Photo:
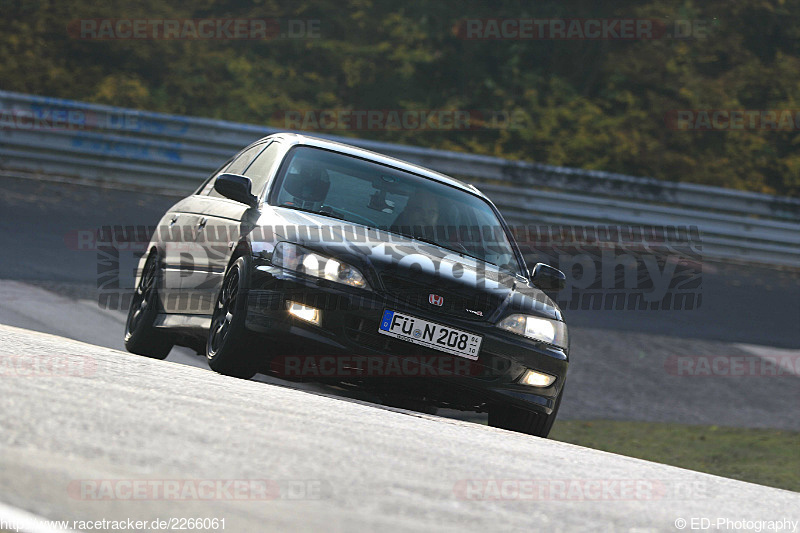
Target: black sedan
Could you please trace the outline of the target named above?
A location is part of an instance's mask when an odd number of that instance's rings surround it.
[[[161,220],[140,263],[125,332],[125,347],[135,354],[164,359],[174,345],[188,346],[205,355],[213,371],[248,379],[260,371],[291,380],[308,380],[367,391],[388,403],[422,410],[440,407],[489,413],[489,425],[546,437],[559,410],[568,364],[569,340],[560,309],[544,292],[563,287],[564,274],[540,262],[529,272],[514,238],[495,206],[473,186],[417,166],[352,146],[294,134],[274,134],[248,146],[214,173],[195,193],[175,204]]]

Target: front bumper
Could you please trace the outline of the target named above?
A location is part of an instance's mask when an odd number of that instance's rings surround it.
[[[483,320],[466,320],[442,315],[430,310],[409,305],[398,298],[366,290],[355,289],[325,280],[309,277],[262,263],[253,269],[247,300],[246,328],[268,335],[275,344],[265,351],[265,360],[279,356],[270,365],[279,375],[288,368],[303,370],[297,375],[283,377],[346,383],[383,393],[423,399],[439,406],[465,410],[486,411],[490,405],[498,403],[511,404],[549,415],[564,384],[569,359],[565,352],[502,330]],[[380,319],[386,308],[484,336],[479,357],[472,361],[378,333]],[[318,326],[291,316],[286,309],[287,300],[320,309],[321,321]],[[536,388],[515,383],[528,367],[557,377],[548,388]],[[284,354],[292,354],[291,366]],[[278,355],[277,345],[285,349]]]

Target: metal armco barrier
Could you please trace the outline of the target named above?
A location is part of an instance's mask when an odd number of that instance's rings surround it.
[[[511,225],[619,225],[698,226],[702,239],[702,254],[706,257],[800,267],[800,199],[768,195],[693,184],[680,183],[453,152],[311,133],[406,160],[473,183],[493,200]],[[224,121],[178,116],[0,91],[0,168],[172,189],[188,193],[230,156],[253,140],[282,130]]]

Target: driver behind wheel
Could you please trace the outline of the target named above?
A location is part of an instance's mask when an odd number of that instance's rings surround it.
[[[291,167],[284,181],[283,188],[292,198],[291,202],[282,202],[308,209],[319,209],[327,196],[330,186],[330,180],[326,171],[313,162],[307,161],[301,161]]]

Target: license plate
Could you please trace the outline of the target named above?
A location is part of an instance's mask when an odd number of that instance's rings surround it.
[[[379,328],[379,333],[420,345],[473,360],[477,360],[482,340],[481,336],[425,320],[409,315],[388,310],[385,310]]]

